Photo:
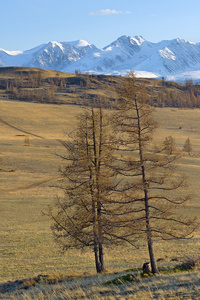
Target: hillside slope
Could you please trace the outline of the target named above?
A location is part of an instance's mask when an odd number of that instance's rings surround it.
[[[114,106],[118,98],[117,92],[125,78],[121,76],[82,74],[80,72],[72,73],[67,73],[36,68],[20,67],[0,67],[0,98],[9,99],[14,99],[32,102],[50,103],[87,105],[92,102],[98,97],[101,97],[103,101],[107,102],[107,106]],[[155,79],[147,79],[137,78],[137,84],[145,84],[146,91],[148,94],[148,103],[157,107],[200,107],[200,86],[188,80],[185,85],[178,83]]]

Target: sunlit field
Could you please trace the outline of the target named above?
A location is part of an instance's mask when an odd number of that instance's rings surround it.
[[[51,225],[48,218],[44,213],[57,196],[62,196],[63,190],[59,189],[61,177],[58,169],[66,163],[59,157],[65,154],[66,150],[58,140],[66,140],[68,135],[76,126],[76,115],[81,111],[81,107],[77,105],[58,105],[29,103],[1,100],[0,105],[0,217],[0,276],[2,281],[56,272],[68,275],[95,275],[95,268],[92,250],[84,251],[70,251],[64,254],[60,253],[58,246],[53,240],[50,228]],[[190,216],[200,215],[200,187],[199,183],[200,165],[200,110],[160,108],[155,110],[155,117],[159,124],[153,142],[162,143],[166,137],[171,135],[175,140],[180,151],[189,136],[193,149],[191,157],[184,153],[178,163],[178,168],[188,176],[188,187],[194,195],[187,207],[180,208]],[[108,272],[118,272],[132,268],[140,268],[144,262],[149,260],[146,245],[141,242],[139,250],[132,247],[124,246],[105,250],[105,264]],[[167,242],[155,241],[155,257],[159,259],[158,266],[164,266],[173,265],[175,258],[179,261],[186,256],[192,256],[198,254],[200,246],[200,230],[196,231],[193,239],[181,241]]]

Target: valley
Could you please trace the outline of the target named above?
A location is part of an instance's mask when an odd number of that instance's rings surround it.
[[[57,270],[61,272],[82,272],[86,270],[93,273],[93,257],[86,252],[80,253],[74,257],[74,251],[69,252],[65,255],[59,254],[57,246],[52,238],[49,219],[42,214],[57,196],[62,196],[63,192],[59,187],[62,181],[59,171],[59,167],[63,167],[64,162],[58,155],[65,155],[66,149],[56,139],[65,141],[68,135],[73,129],[76,123],[76,116],[82,107],[71,105],[62,106],[51,104],[30,103],[0,100],[1,118],[8,123],[16,127],[12,128],[0,122],[1,169],[0,173],[1,179],[0,187],[1,193],[1,209],[0,213],[1,227],[1,252],[2,278],[14,278]],[[200,128],[198,121],[200,114],[200,110],[190,110],[167,108],[157,108],[155,114],[160,126],[155,135],[155,141],[162,143],[166,136],[173,136],[180,151],[186,139],[190,137],[193,148],[192,157],[185,155],[179,160],[179,168],[187,174],[190,188],[194,193],[194,197],[189,206],[182,209],[193,215],[198,214],[200,208],[199,203],[199,188],[198,177],[200,165]],[[187,255],[195,255],[199,246],[199,231],[197,231],[193,240],[175,242],[158,242],[157,257],[165,257],[164,264],[169,264],[172,258]],[[142,261],[147,260],[147,253],[145,249],[137,251],[129,247],[117,251],[117,262],[111,250],[106,253],[107,268],[111,270],[128,268],[131,266],[140,267]],[[27,140],[27,135],[15,129],[16,128],[22,129],[30,133]],[[32,133],[40,137],[32,136]]]
[[[76,126],[76,116],[92,98],[86,97],[84,102],[80,102],[85,91],[106,98],[106,102],[112,102],[106,109],[114,109],[114,101],[117,87],[124,78],[76,74],[55,73],[47,70],[25,69],[15,68],[10,69],[3,68],[0,73],[1,80],[11,80],[22,81],[26,89],[37,90],[38,86],[29,87],[28,72],[32,72],[32,77],[35,81],[34,85],[38,84],[38,76],[40,72],[40,89],[48,88],[48,77],[54,82],[67,78],[68,87],[59,87],[55,94],[57,98],[53,101],[38,101],[34,100],[24,101],[9,98],[5,88],[0,90],[0,191],[1,195],[0,204],[0,248],[1,282],[13,281],[19,278],[31,278],[40,274],[47,274],[53,278],[61,276],[55,274],[62,274],[68,279],[61,284],[67,284],[67,291],[75,298],[75,289],[79,296],[89,297],[89,293],[95,295],[94,288],[98,290],[97,297],[102,293],[102,298],[107,294],[116,297],[128,293],[128,286],[105,288],[102,283],[124,274],[125,270],[133,269],[137,272],[141,271],[142,263],[148,260],[148,254],[145,243],[141,242],[138,250],[130,246],[125,247],[121,246],[105,250],[106,269],[109,274],[100,276],[95,275],[93,256],[90,250],[70,250],[65,255],[61,253],[52,236],[50,221],[46,214],[48,206],[54,202],[57,197],[63,197],[63,179],[59,171],[65,164],[62,158],[66,154],[66,150],[62,143],[68,140],[68,135]],[[162,144],[166,137],[173,136],[181,155],[177,165],[178,169],[186,174],[188,178],[188,186],[193,196],[188,205],[180,208],[190,216],[200,215],[199,181],[200,163],[200,112],[199,108],[155,107],[154,116],[159,125],[154,137],[153,143]],[[199,251],[200,239],[200,232],[198,228],[192,239],[176,241],[155,241],[156,256],[159,268],[173,267],[179,263],[187,257],[195,257]],[[194,273],[184,273],[180,275],[159,275],[154,284],[162,287],[158,292],[162,294],[163,284],[167,285],[172,293],[176,293],[176,288],[170,283],[174,280],[181,284],[180,292],[187,294],[186,285],[191,282],[190,290],[196,284],[196,292],[199,288],[195,280],[199,275],[199,270]],[[149,289],[153,291],[152,279],[147,278],[144,282],[136,283],[131,287],[137,290],[137,297],[142,291],[149,298]],[[155,87],[155,100],[162,86],[162,81],[156,80],[145,80],[149,93]],[[42,282],[35,293],[35,300],[44,288],[48,294],[61,292],[61,286],[47,288]],[[184,95],[185,85],[166,83],[165,88]],[[191,156],[181,150],[188,136],[192,145],[192,151]],[[67,89],[74,87],[73,98]],[[79,82],[86,82],[89,76],[89,84],[85,86]],[[90,286],[87,292],[87,281],[91,281]],[[32,292],[32,282],[27,292]],[[69,280],[74,288],[70,290]],[[63,88],[63,96],[58,95]],[[20,300],[21,294],[16,295]]]

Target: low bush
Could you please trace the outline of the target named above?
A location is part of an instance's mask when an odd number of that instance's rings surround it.
[[[199,257],[186,257],[183,262],[176,266],[175,268],[180,270],[183,271],[198,269],[200,266],[200,261]]]
[[[123,275],[106,282],[105,285],[117,285],[122,284],[127,282],[131,282],[136,280],[136,278],[135,274],[129,273],[130,274]]]

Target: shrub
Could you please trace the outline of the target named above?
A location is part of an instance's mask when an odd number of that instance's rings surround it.
[[[177,269],[182,270],[180,271],[192,270],[196,269],[200,267],[200,261],[199,257],[186,257],[186,259],[180,264],[175,267]]]
[[[134,274],[130,273],[122,276],[118,276],[120,277],[115,278],[112,280],[106,282],[105,285],[117,285],[122,284],[127,282],[131,282],[135,280],[136,280],[136,276]]]

